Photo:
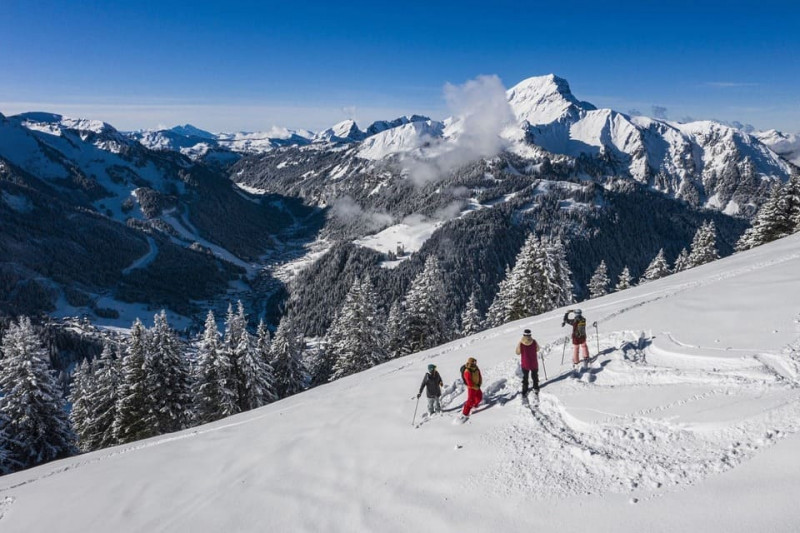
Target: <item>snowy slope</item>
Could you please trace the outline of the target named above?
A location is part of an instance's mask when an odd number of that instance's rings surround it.
[[[359,147],[358,156],[365,159],[377,160],[396,153],[408,153],[424,146],[434,140],[442,137],[444,128],[441,122],[428,120],[411,122],[403,125],[382,131],[364,140]]]
[[[35,112],[13,116],[0,121],[0,155],[30,174],[56,185],[68,184],[70,180],[78,180],[89,192],[98,210],[103,211],[109,210],[113,218],[123,222],[131,217],[143,218],[141,211],[125,212],[123,205],[136,187],[147,186],[159,191],[176,190],[182,192],[185,185],[174,175],[176,169],[158,165],[152,158],[141,157],[142,147],[107,124],[99,121],[70,118],[48,113]],[[176,165],[184,164],[177,160]]]
[[[598,320],[600,336],[589,338],[592,353],[601,350],[591,372],[594,382],[567,377],[568,364],[561,365],[561,310],[508,325],[397,360],[254,411],[191,430],[65,460],[0,478],[0,528],[4,533],[42,531],[412,531],[757,531],[796,532],[800,513],[796,503],[800,467],[800,315],[796,304],[800,297],[800,239],[797,235],[672,277],[581,304],[590,321]],[[548,376],[538,409],[530,411],[519,400],[520,377],[513,349],[523,327],[530,327],[543,348]],[[444,399],[445,414],[414,428],[411,423],[418,385],[429,362],[436,363],[448,385]],[[465,397],[456,370],[469,355],[477,358],[484,375],[485,403],[465,426],[451,423]]]

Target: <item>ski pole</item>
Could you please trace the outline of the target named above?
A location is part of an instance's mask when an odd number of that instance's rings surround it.
[[[595,320],[593,323],[594,328],[595,327],[596,332],[597,352],[598,357],[600,352],[599,341],[599,332],[598,328],[597,323]]]
[[[417,395],[417,402],[416,402],[414,414],[412,418],[412,426],[414,426],[415,420],[416,415],[418,407],[420,396],[421,395]]]
[[[542,367],[544,374],[544,379],[547,380],[546,368],[545,363],[544,353],[542,353],[541,359],[542,363]]]
[[[563,366],[565,354],[568,339],[566,336],[563,345],[562,355],[561,364]]]

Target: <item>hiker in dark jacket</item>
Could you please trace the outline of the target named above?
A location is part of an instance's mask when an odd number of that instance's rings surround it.
[[[523,376],[522,387],[522,394],[524,398],[528,392],[528,378],[530,373],[532,380],[532,384],[534,392],[538,396],[539,391],[538,370],[538,360],[537,356],[538,348],[538,343],[532,338],[530,329],[525,329],[522,338],[518,344],[515,353],[521,357],[520,364]]]
[[[443,386],[443,381],[434,364],[428,364],[428,371],[424,377],[418,393],[417,398],[421,396],[423,389],[425,389],[428,401],[428,414],[433,416],[434,412],[441,413],[441,403],[440,405],[441,390]]]

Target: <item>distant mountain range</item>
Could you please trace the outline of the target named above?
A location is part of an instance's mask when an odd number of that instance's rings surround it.
[[[731,214],[752,214],[754,204],[751,197],[762,189],[762,180],[785,180],[800,161],[800,137],[773,130],[751,134],[730,126],[711,121],[681,123],[624,114],[610,109],[600,109],[574,97],[566,80],[553,75],[528,78],[507,91],[507,99],[517,123],[500,132],[508,151],[536,159],[545,155],[603,159],[613,166],[613,175],[625,174],[636,181],[696,205],[722,210]],[[377,121],[362,131],[353,120],[346,120],[320,132],[285,130],[262,133],[212,134],[187,125],[167,130],[139,132],[129,134],[149,148],[179,151],[195,159],[220,159],[230,162],[242,155],[262,154],[282,147],[336,144],[354,144],[358,158],[376,161],[396,154],[426,156],[420,149],[435,141],[458,140],[460,123],[452,117],[441,122],[423,116],[413,115],[389,121]]]
[[[499,282],[529,230],[564,239],[579,297],[592,270],[604,258],[613,277],[628,265],[635,277],[662,246],[671,261],[708,217],[716,221],[722,250],[727,253],[775,182],[787,180],[798,168],[798,137],[774,131],[751,134],[713,121],[680,123],[628,115],[577,100],[566,81],[552,75],[530,78],[509,89],[499,108],[468,110],[439,122],[418,114],[373,123],[363,130],[351,119],[320,132],[282,129],[250,133],[211,133],[187,124],[166,130],[121,132],[106,123],[45,113],[25,113],[0,120],[0,313],[89,314],[93,319],[120,325],[165,306],[176,315],[177,325],[197,324],[207,308],[224,309],[230,299],[244,298],[252,316],[278,317],[288,296],[288,306],[304,317],[300,326],[310,335],[322,334],[354,278],[370,271],[388,306],[400,297],[429,254],[439,254],[451,293],[447,314],[454,321],[474,290],[482,311],[490,304]],[[398,244],[410,255],[393,258]]]
[[[294,222],[312,217],[315,210],[295,201],[278,197],[251,198],[233,186],[224,173],[176,152],[151,150],[104,122],[71,119],[54,114],[30,113],[0,118],[0,265],[0,314],[48,312],[89,315],[122,325],[163,306],[186,318],[202,312],[220,295],[236,295],[239,277],[258,277],[262,285],[270,285],[268,273],[259,273],[263,261],[285,252],[300,233]],[[308,229],[317,226],[308,219]]]

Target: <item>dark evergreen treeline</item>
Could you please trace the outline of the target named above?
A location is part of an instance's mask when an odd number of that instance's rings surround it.
[[[163,311],[155,316],[153,327],[148,329],[137,319],[126,338],[106,337],[101,354],[91,360],[87,358],[75,367],[68,396],[70,408],[68,419],[64,396],[41,338],[27,317],[11,322],[4,332],[0,346],[0,472],[10,472],[73,454],[76,450],[89,451],[176,431],[256,408],[275,400],[298,392],[308,385],[308,376],[301,358],[302,341],[298,339],[289,320],[283,320],[273,341],[263,321],[254,334],[249,332],[243,305],[228,310],[223,333],[219,333],[213,313],[209,312],[204,331],[196,341],[186,343],[171,329]]]
[[[791,180],[784,184],[776,184],[773,189],[768,200],[760,209],[753,222],[752,227],[748,229],[736,245],[737,250],[746,250],[777,239],[800,231],[800,175],[794,175]]]
[[[512,197],[494,205],[445,222],[424,244],[420,250],[394,268],[381,268],[384,255],[348,242],[336,245],[310,268],[302,272],[289,288],[288,305],[305,336],[323,336],[354,280],[368,273],[377,290],[381,307],[385,313],[405,294],[414,277],[421,272],[428,258],[436,256],[440,265],[445,296],[442,303],[446,323],[458,324],[467,303],[474,293],[476,309],[484,315],[494,300],[507,268],[512,266],[528,232],[562,242],[576,299],[584,299],[590,295],[589,282],[600,262],[604,260],[609,278],[616,280],[626,267],[631,280],[641,279],[651,262],[662,249],[666,262],[674,263],[683,249],[689,249],[696,233],[708,221],[714,223],[718,253],[723,256],[731,254],[735,243],[747,226],[746,221],[712,211],[699,211],[651,190],[622,181],[601,186],[593,183],[550,182],[530,179],[528,185]]]

